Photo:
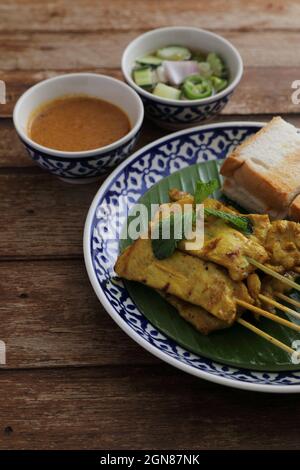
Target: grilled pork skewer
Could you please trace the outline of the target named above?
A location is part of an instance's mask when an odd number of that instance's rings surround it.
[[[221,330],[229,327],[233,325],[220,320],[207,312],[202,308],[191,304],[171,295],[162,293],[158,291],[170,304],[174,306],[181,317],[188,322],[204,335],[207,335],[215,331]],[[293,349],[284,343],[265,332],[242,318],[237,318],[235,321],[252,332],[266,340],[277,347],[291,355],[296,353]]]
[[[253,302],[244,283],[231,280],[228,276],[226,270],[211,262],[206,262],[201,259],[176,250],[169,258],[158,260],[153,253],[150,239],[139,238],[120,255],[115,266],[116,273],[123,278],[140,282],[153,288],[175,296],[203,308],[216,317],[227,322],[233,322],[239,309],[234,299],[240,299],[249,303]]]
[[[249,262],[248,257],[251,257],[261,263],[265,263],[268,259],[268,253],[257,238],[253,236],[248,237],[221,219],[212,215],[205,217],[204,234],[204,246],[200,249],[188,250],[190,241],[183,240],[179,242],[178,249],[191,255],[203,259],[207,261],[211,261],[227,269],[230,277],[235,281],[240,281],[247,278],[249,274],[256,270],[255,266]],[[183,207],[187,204],[192,204],[194,201],[194,197],[187,193],[183,193],[173,188],[169,193],[171,199],[176,201],[162,206],[168,206],[169,210],[175,210],[176,206]],[[215,199],[208,198],[203,201],[205,209],[210,209],[221,210],[229,213],[238,214]],[[255,228],[257,226],[261,237],[262,225],[266,226],[266,223],[270,223],[268,216],[263,216],[257,215],[252,221]]]
[[[235,280],[241,280],[256,268],[262,269],[268,274],[275,276],[273,272],[283,274],[288,271],[294,271],[300,273],[300,224],[292,221],[284,220],[278,220],[270,222],[268,215],[254,214],[240,214],[234,209],[225,205],[214,199],[206,199],[203,206],[243,216],[249,218],[253,225],[253,234],[248,238],[224,222],[213,217],[208,217],[205,225],[207,243],[202,250],[189,253],[210,260],[227,268],[230,276]],[[172,188],[169,192],[170,200],[179,204],[193,203],[194,198],[191,194]],[[179,244],[179,249],[185,250],[185,240]],[[219,246],[214,246],[217,240]],[[266,269],[272,270],[267,273]],[[297,288],[295,284],[291,287]],[[229,256],[232,252],[234,256]],[[209,248],[212,243],[212,249]]]

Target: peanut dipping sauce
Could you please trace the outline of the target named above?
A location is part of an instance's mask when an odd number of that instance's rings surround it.
[[[128,118],[124,111],[112,104],[103,100],[94,97],[79,95],[72,95],[58,98],[48,102],[41,106],[34,112],[29,120],[28,129],[28,135],[32,140],[41,145],[55,150],[68,151],[74,152],[91,150],[105,146],[115,142],[126,135],[130,130],[130,123]]]

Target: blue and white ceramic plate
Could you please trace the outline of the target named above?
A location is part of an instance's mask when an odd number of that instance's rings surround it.
[[[203,379],[237,388],[268,392],[287,393],[300,392],[300,370],[294,370],[275,372],[244,369],[223,364],[195,354],[184,348],[165,335],[149,322],[132,299],[122,281],[116,281],[114,267],[119,251],[119,237],[127,217],[127,211],[118,206],[121,196],[127,197],[129,211],[144,193],[155,184],[176,171],[197,163],[224,158],[233,148],[262,127],[262,123],[253,122],[249,123],[237,122],[213,124],[180,131],[153,142],[135,153],[118,167],[105,181],[94,198],[86,220],[84,238],[84,252],[86,265],[90,280],[101,303],[112,318],[130,337],[147,350],[164,361],[184,371]]]

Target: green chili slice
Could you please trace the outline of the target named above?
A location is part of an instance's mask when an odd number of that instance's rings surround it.
[[[192,75],[187,77],[184,82],[182,88],[184,95],[190,100],[206,98],[212,95],[213,89],[210,81],[206,79],[200,75]]]

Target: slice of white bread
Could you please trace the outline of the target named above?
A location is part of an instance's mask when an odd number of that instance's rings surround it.
[[[221,174],[225,176],[223,191],[226,195],[247,209],[254,212],[269,213],[272,218],[285,218],[289,212],[289,208],[293,201],[300,192],[300,135],[295,127],[279,117],[275,117],[266,126],[235,149],[226,159],[221,168]],[[293,214],[298,212],[295,207]]]

